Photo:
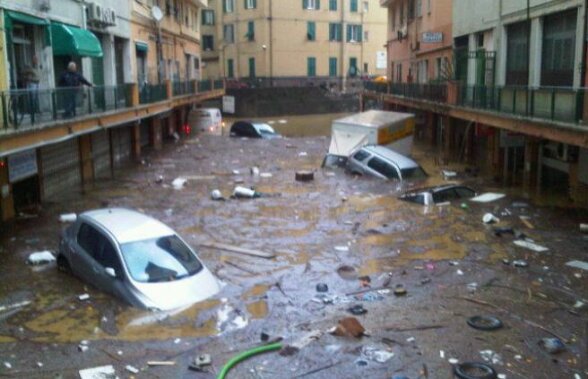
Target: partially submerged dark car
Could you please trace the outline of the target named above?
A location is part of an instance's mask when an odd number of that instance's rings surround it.
[[[399,197],[401,200],[408,201],[423,205],[430,205],[448,202],[453,200],[468,199],[476,196],[476,192],[471,188],[466,186],[455,184],[447,184],[433,187],[429,187],[411,190],[406,192]]]
[[[267,124],[262,122],[248,121],[237,121],[231,126],[230,133],[230,137],[244,137],[251,138],[272,139],[281,137],[271,126]]]

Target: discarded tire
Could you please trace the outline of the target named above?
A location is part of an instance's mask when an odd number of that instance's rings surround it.
[[[313,181],[314,179],[314,173],[315,172],[303,170],[305,171],[299,171],[295,173],[295,179],[296,181],[305,182]]]
[[[483,363],[475,362],[466,362],[454,366],[454,373],[458,378],[463,379],[496,379],[497,375],[496,371],[491,367]]]
[[[490,331],[499,329],[503,327],[502,321],[495,317],[491,316],[475,316],[468,318],[467,323],[470,327],[480,330]]]

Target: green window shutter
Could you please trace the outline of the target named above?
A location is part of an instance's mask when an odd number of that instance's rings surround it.
[[[320,9],[320,0],[316,0],[316,8],[317,10]]]
[[[302,0],[302,5],[303,9],[307,9],[309,4],[308,3],[309,0]]]
[[[337,75],[337,58],[335,57],[330,57],[329,60],[329,76],[334,77],[338,76]]]
[[[317,40],[316,39],[316,23],[314,22],[307,22],[307,36],[308,40],[313,41]]]
[[[248,9],[248,0],[244,0],[244,9]]]
[[[353,12],[357,12],[358,10],[358,1],[356,0],[350,0],[350,11]]]
[[[249,21],[248,24],[247,38],[249,41],[253,41],[255,38],[255,34],[254,21]]]
[[[257,0],[253,0],[253,8],[255,8],[256,10],[257,6]]]
[[[331,23],[329,25],[329,40],[332,41],[335,39],[335,24]]]
[[[352,37],[352,27],[351,25],[347,25],[346,41],[349,42],[351,41]]]
[[[364,26],[360,25],[358,27],[358,37],[357,41],[360,42],[363,40],[363,27]]]
[[[227,13],[227,1],[229,0],[222,0],[223,6],[223,12],[226,13]]]
[[[256,74],[255,62],[255,58],[249,58],[249,77],[251,78],[255,78]]]
[[[329,10],[334,11],[338,10],[337,9],[337,0],[329,0]]]
[[[234,72],[233,59],[228,59],[227,62],[227,75],[229,78],[233,78],[234,76]]]
[[[341,41],[343,40],[342,33],[342,24],[336,24],[336,39],[337,41]]]
[[[307,60],[307,76],[312,77],[316,76],[316,58],[312,57],[308,57]]]

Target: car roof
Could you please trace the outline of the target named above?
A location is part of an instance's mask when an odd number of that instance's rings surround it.
[[[405,156],[395,152],[385,147],[381,146],[369,145],[371,146],[364,146],[363,149],[368,152],[373,154],[378,155],[393,162],[398,165],[400,169],[419,167],[418,163],[411,159]]]
[[[438,192],[452,188],[461,187],[469,189],[475,192],[473,189],[464,185],[459,184],[455,183],[448,183],[442,185],[418,188],[409,190],[404,193],[406,195],[412,195],[427,192],[435,193]]]
[[[161,237],[176,234],[173,230],[161,222],[139,212],[122,208],[107,208],[84,212],[79,216],[83,219],[87,219],[101,226],[110,232],[113,237],[120,243],[124,243]]]

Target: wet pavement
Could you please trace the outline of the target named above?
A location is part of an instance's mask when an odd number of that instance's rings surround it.
[[[232,369],[229,378],[391,378],[396,374],[412,378],[452,378],[451,358],[460,362],[489,360],[493,367],[507,378],[588,378],[588,272],[564,265],[571,260],[588,261],[588,237],[577,227],[588,215],[585,210],[546,204],[541,199],[525,198],[520,189],[504,189],[483,178],[463,175],[458,179],[481,192],[503,192],[508,196],[490,203],[457,202],[450,205],[425,207],[396,200],[401,185],[365,177],[352,177],[339,170],[319,169],[330,140],[319,136],[260,141],[205,136],[165,146],[161,152],[146,152],[144,163],[116,173],[115,179],[98,183],[84,194],[70,194],[45,205],[36,217],[19,220],[1,235],[0,298],[0,377],[37,378],[77,378],[79,369],[112,364],[120,378],[213,378],[233,355],[261,344],[262,332],[291,345],[315,330],[321,334],[292,355],[282,356],[274,352],[251,358]],[[198,252],[205,264],[225,284],[219,296],[175,312],[155,313],[132,308],[72,277],[56,270],[55,266],[29,266],[24,263],[31,252],[57,249],[58,234],[65,225],[58,222],[59,213],[78,212],[107,206],[133,208],[159,219],[179,232]],[[512,235],[495,236],[492,225],[482,224],[482,216],[489,211],[501,219],[498,226],[513,227],[549,250],[540,253],[514,245]],[[343,318],[352,316],[346,309],[360,303],[368,313],[356,316],[368,334],[360,339],[332,335],[327,332]],[[414,155],[432,176],[417,186],[444,183],[430,146],[419,146]],[[198,246],[212,241],[274,253],[275,259],[264,259]],[[254,186],[262,198],[212,201],[208,195],[217,187],[227,198],[236,185]],[[505,325],[497,331],[480,331],[467,326],[466,319],[476,315],[495,315]],[[566,351],[552,356],[537,344],[543,338],[557,336],[566,342]],[[210,353],[213,361],[204,373],[187,369],[196,355]],[[315,170],[315,181],[305,183],[294,181],[296,170]],[[184,190],[174,190],[169,183],[178,176],[189,179]],[[366,289],[358,278],[369,275],[372,291],[349,295]],[[529,267],[516,267],[502,261],[526,260]],[[148,366],[147,361],[172,361],[172,366]],[[399,284],[407,290],[406,296],[394,296],[393,291]],[[284,134],[298,134],[295,130],[275,124]],[[124,370],[128,364],[142,370],[136,375]],[[320,295],[315,286],[325,283],[329,291]],[[272,175],[251,176],[250,167]],[[77,299],[84,292],[90,295],[88,300]],[[375,355],[373,350],[394,353]],[[163,184],[155,183],[162,174]]]

